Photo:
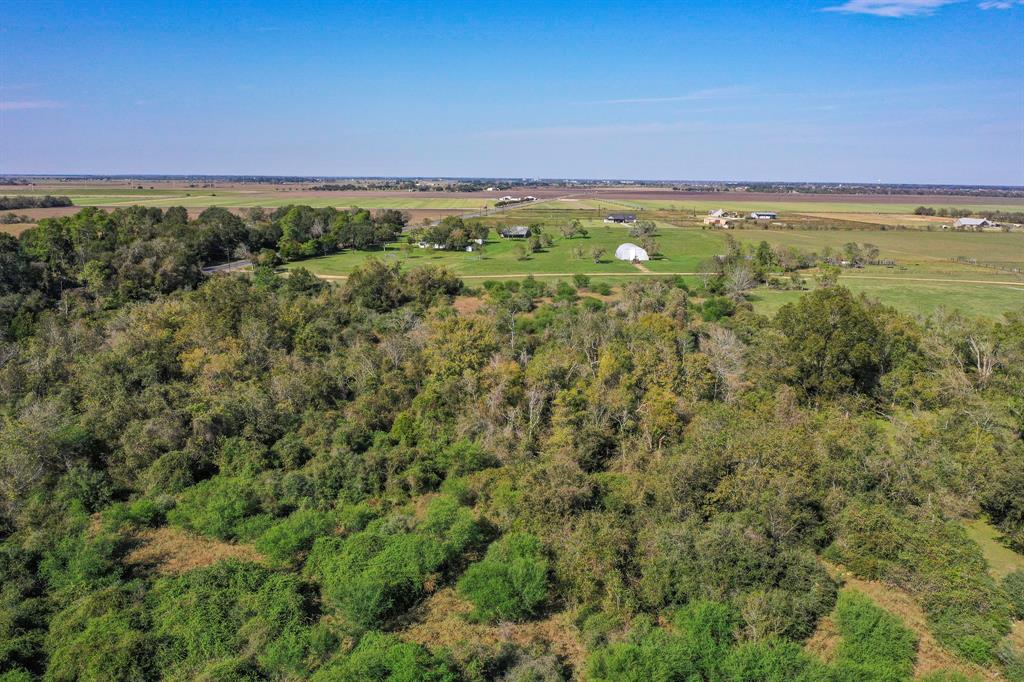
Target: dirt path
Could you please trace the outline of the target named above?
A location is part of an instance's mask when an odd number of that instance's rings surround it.
[[[940,645],[933,636],[927,623],[927,617],[921,608],[909,594],[879,581],[870,581],[857,578],[840,566],[825,564],[830,574],[844,582],[844,589],[853,589],[866,595],[879,606],[899,617],[905,626],[912,630],[918,638],[918,650],[914,673],[915,678],[938,671],[949,671],[958,672],[972,679],[999,680],[1005,679],[999,672],[964,661]],[[806,644],[807,649],[827,661],[833,656],[840,637],[835,621],[831,615],[819,621],[818,628]]]
[[[640,271],[646,274],[652,274],[652,272],[644,265],[640,261],[636,261],[632,263],[635,268]]]

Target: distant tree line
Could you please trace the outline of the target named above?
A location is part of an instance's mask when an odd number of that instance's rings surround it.
[[[66,207],[74,205],[70,198],[66,196],[56,196],[46,195],[41,197],[39,196],[25,195],[23,196],[18,195],[14,196],[0,196],[0,210],[61,207]]]
[[[948,217],[956,219],[970,217],[980,217],[995,222],[1024,223],[1024,212],[983,211],[961,208],[956,208],[919,206],[914,211],[915,215],[928,216]]]

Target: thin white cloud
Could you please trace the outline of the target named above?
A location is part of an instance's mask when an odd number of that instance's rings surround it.
[[[478,133],[474,137],[493,139],[511,138],[558,137],[558,138],[617,135],[640,135],[682,132],[693,132],[703,128],[703,124],[690,122],[675,122],[663,123],[653,122],[647,123],[594,125],[572,125],[486,131]]]
[[[48,100],[22,100],[18,101],[0,101],[0,111],[30,110],[41,109],[54,109],[61,108],[65,105],[59,102]]]
[[[891,17],[895,18],[932,15],[937,9],[948,5],[961,3],[965,0],[848,0],[842,4],[824,8],[823,11],[836,12],[852,14],[865,14],[884,17]],[[987,10],[995,9],[1007,10],[1017,6],[1024,5],[1024,0],[981,0],[977,5],[980,9]]]
[[[858,14],[865,14],[884,17],[891,17],[895,18],[927,15],[932,14],[935,10],[944,6],[960,2],[963,0],[849,0],[843,4],[824,8],[824,11]]]
[[[743,94],[748,88],[739,86],[730,86],[728,87],[712,88],[699,90],[683,95],[609,99],[600,101],[601,104],[639,104],[709,100],[733,97]]]

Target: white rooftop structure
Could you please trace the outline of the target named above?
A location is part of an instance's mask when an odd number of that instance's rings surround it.
[[[624,243],[617,247],[615,253],[615,257],[620,260],[627,261],[649,261],[650,258],[646,250],[632,243]]]
[[[956,226],[961,227],[982,227],[991,225],[991,222],[985,219],[971,218],[960,218],[955,223]]]

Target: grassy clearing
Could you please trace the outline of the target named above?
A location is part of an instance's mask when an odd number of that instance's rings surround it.
[[[492,238],[486,245],[483,254],[414,249],[408,252],[396,244],[384,251],[375,253],[379,257],[400,260],[409,267],[425,264],[442,265],[461,275],[501,276],[552,273],[601,273],[640,274],[640,270],[631,264],[614,259],[614,249],[623,242],[634,241],[628,234],[628,227],[608,226],[596,221],[583,221],[591,235],[586,238],[565,239],[557,236],[552,247],[542,252],[531,254],[527,260],[518,260],[516,248],[525,242]],[[720,235],[708,232],[663,228],[657,238],[666,257],[644,264],[653,272],[697,272],[701,262],[722,251],[724,241]],[[367,257],[365,252],[345,252],[339,254],[293,263],[290,267],[303,266],[318,274],[346,275]],[[600,263],[595,263],[590,254],[594,248],[606,249]],[[573,248],[583,248],[585,257],[579,260],[572,255]]]
[[[979,545],[989,565],[990,572],[994,578],[1001,581],[1008,574],[1017,570],[1024,570],[1024,556],[1008,548],[1001,541],[999,531],[982,519],[977,519],[963,522],[968,536]]]
[[[974,258],[982,262],[999,264],[1008,267],[1024,267],[1024,233],[982,233],[870,230],[861,230],[854,232],[838,230],[738,230],[729,232],[739,241],[757,243],[763,240],[774,246],[791,246],[806,251],[821,252],[826,246],[839,250],[846,242],[872,243],[879,247],[882,258],[891,258],[902,264],[932,261],[947,261],[955,257]]]
[[[849,241],[877,243],[883,257],[896,259],[898,267],[871,267],[841,274],[841,282],[851,289],[911,314],[932,314],[939,306],[998,319],[1004,312],[1024,309],[1024,288],[1021,277],[995,269],[964,265],[944,259],[956,254],[1011,266],[1024,263],[1024,234],[980,233],[940,233],[893,231],[776,231],[752,230],[727,233],[742,241],[761,242],[819,252],[826,246],[837,249]],[[707,259],[725,251],[725,232],[678,228],[662,222],[656,238],[665,256],[646,263],[646,273],[629,263],[613,260],[614,248],[630,240],[627,227],[609,226],[583,209],[572,217],[583,217],[590,237],[567,240],[557,236],[551,248],[518,261],[516,248],[521,242],[492,238],[482,254],[413,249],[409,252],[396,243],[375,256],[405,263],[407,267],[425,264],[442,265],[470,279],[521,277],[530,274],[547,279],[563,278],[578,273],[609,277],[611,282],[621,282],[624,277],[647,277],[654,273],[691,273],[700,271]],[[348,252],[294,263],[287,267],[304,266],[319,275],[346,276],[368,256],[365,252]],[[553,235],[567,219],[566,212],[538,207],[487,219],[492,222],[541,222]],[[802,292],[759,289],[751,295],[756,310],[771,315],[781,306],[798,298]],[[594,263],[589,254],[595,246],[606,250],[601,263]],[[572,253],[574,248],[583,248],[585,257],[577,260]]]
[[[941,306],[950,309],[958,309],[969,315],[976,315],[999,319],[1007,312],[1024,310],[1024,287],[1013,287],[998,285],[982,285],[955,283],[934,283],[892,280],[859,280],[855,277],[842,277],[840,283],[856,293],[862,293],[902,312],[914,315],[930,315]],[[782,306],[799,298],[803,292],[793,291],[777,291],[762,288],[755,291],[750,297],[756,311],[771,316]]]

